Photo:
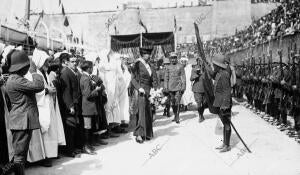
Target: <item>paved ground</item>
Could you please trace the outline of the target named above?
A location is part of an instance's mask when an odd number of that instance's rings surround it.
[[[218,122],[218,117],[205,111],[205,122],[199,124],[196,113],[191,111],[187,112],[181,114],[181,121],[180,125],[170,122],[172,120],[158,115],[154,125],[154,139],[141,145],[136,143],[131,132],[116,139],[108,139],[109,145],[97,148],[98,155],[94,156],[84,155],[80,158],[73,159],[69,158],[62,158],[54,161],[54,166],[50,168],[45,168],[37,166],[30,167],[27,171],[27,174],[34,175],[54,175],[58,174],[69,175],[94,175],[98,174],[109,175],[129,174],[148,175],[199,175],[199,174],[212,175],[300,175],[300,145],[280,131],[263,120],[241,105],[237,105],[232,108],[234,116],[232,121],[250,148],[252,153],[248,153],[234,132],[231,139],[232,151],[225,153],[220,153],[213,148],[221,144],[222,137],[220,128],[216,127]]]

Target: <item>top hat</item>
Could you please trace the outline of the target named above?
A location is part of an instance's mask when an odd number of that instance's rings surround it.
[[[27,55],[24,51],[19,50],[15,50],[13,51],[12,52],[10,58],[10,66],[8,71],[11,73],[12,72],[16,72],[20,70],[25,67],[30,65],[30,61]]]
[[[153,48],[148,48],[140,47],[139,50],[140,51],[140,55],[142,55],[146,54],[151,55],[151,54],[153,50]]]
[[[225,65],[225,56],[220,54],[218,54],[213,57],[213,61],[212,61],[215,65],[225,69],[227,68],[227,65]]]

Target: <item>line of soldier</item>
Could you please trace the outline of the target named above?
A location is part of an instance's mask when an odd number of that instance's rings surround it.
[[[272,62],[272,51],[266,57],[265,54],[258,58],[259,62],[255,62],[255,58],[253,57],[247,61],[244,60],[242,65],[236,67],[237,84],[234,90],[234,96],[241,98],[245,95],[248,103],[245,107],[252,109],[264,119],[273,125],[276,125],[279,130],[286,132],[288,136],[293,137],[300,144],[300,56],[300,52],[296,53],[296,44],[293,50],[288,49],[288,63],[284,63],[282,60],[283,55],[282,50],[278,50],[280,62]],[[294,125],[290,124],[287,119],[288,115],[294,118]]]

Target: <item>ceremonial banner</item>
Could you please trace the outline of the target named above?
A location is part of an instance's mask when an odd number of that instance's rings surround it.
[[[212,113],[217,114],[217,110],[214,106],[213,108],[214,97],[213,86],[212,79],[209,74],[207,69],[205,69],[203,84],[205,92],[205,97],[207,101],[209,110]],[[206,64],[206,66],[208,66],[206,60],[205,54],[203,48],[203,44],[200,37],[199,32],[199,31],[198,27],[196,23],[194,23],[195,28],[195,32],[197,40],[197,44],[198,52],[200,58],[197,59],[203,59],[202,64]]]

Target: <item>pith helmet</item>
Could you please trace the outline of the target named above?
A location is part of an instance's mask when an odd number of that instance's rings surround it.
[[[170,64],[170,62],[169,58],[163,58],[163,64]]]
[[[30,65],[30,63],[29,59],[27,55],[24,51],[18,50],[14,50],[11,55],[10,62],[11,63],[8,71],[11,72],[16,72],[20,70],[25,67]]]
[[[223,64],[225,63],[225,56],[220,54],[218,54],[213,57],[213,61],[212,61],[215,65],[225,69],[227,68],[227,65]]]

